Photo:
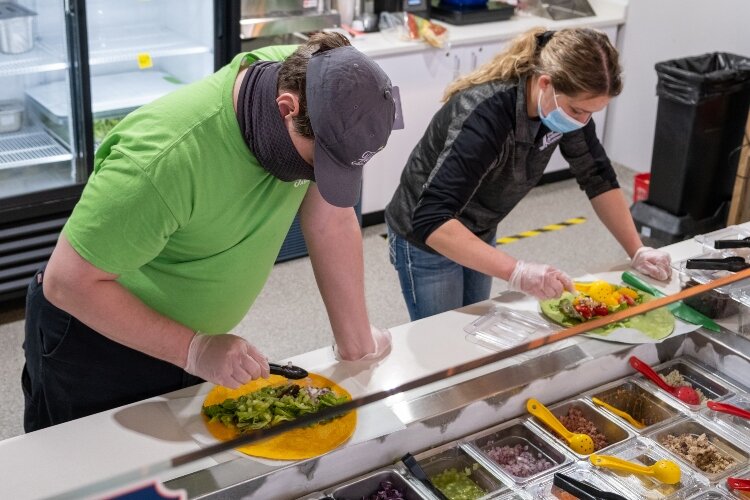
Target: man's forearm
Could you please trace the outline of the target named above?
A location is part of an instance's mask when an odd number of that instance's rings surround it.
[[[48,301],[57,307],[69,313],[94,330],[110,339],[154,357],[184,368],[190,343],[194,334],[192,330],[160,314],[149,307],[116,281],[110,280],[82,279],[81,266],[87,265],[76,260],[81,259],[63,237],[50,260],[44,275],[43,292]]]

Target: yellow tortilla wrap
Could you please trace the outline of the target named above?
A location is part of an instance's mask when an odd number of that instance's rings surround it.
[[[298,460],[316,457],[336,448],[348,440],[355,431],[357,418],[356,412],[352,411],[338,418],[323,424],[315,424],[309,427],[294,429],[268,439],[237,448],[237,450],[252,456],[281,460]],[[237,389],[215,386],[206,396],[203,405],[207,406],[221,403],[228,398],[236,398],[258,390],[266,386],[283,384],[288,381],[284,376],[272,375],[267,379],[254,380]],[[211,434],[218,439],[224,441],[237,437],[239,433],[236,428],[227,426],[220,422],[212,422],[203,414],[204,423]],[[345,395],[351,400],[351,395],[343,388],[325,377],[310,373],[308,379],[298,381],[300,385],[308,383],[315,387],[328,387],[338,395]]]

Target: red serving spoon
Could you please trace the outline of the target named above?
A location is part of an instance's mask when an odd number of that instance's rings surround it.
[[[741,408],[730,404],[711,401],[707,401],[707,406],[712,410],[729,414],[747,419],[750,419],[750,411]]]
[[[727,479],[727,483],[728,487],[735,490],[746,491],[750,491],[750,479],[743,479],[731,477]]]
[[[697,405],[701,402],[697,392],[691,387],[685,386],[675,387],[668,384],[646,363],[632,355],[629,360],[630,365],[635,369],[654,382],[661,388],[687,404]]]

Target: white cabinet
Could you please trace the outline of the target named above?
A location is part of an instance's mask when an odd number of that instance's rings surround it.
[[[389,76],[394,86],[399,86],[405,129],[393,131],[386,147],[371,159],[364,169],[363,179],[362,210],[364,214],[382,211],[390,200],[398,185],[401,173],[412,150],[424,133],[433,116],[442,105],[441,99],[448,84],[461,75],[468,73],[493,57],[502,47],[502,43],[497,42],[489,44],[461,46],[445,50],[434,49],[401,55],[374,57],[376,61]]]

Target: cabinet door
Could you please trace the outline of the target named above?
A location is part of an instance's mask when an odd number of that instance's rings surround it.
[[[364,168],[362,202],[362,213],[370,213],[383,210],[391,198],[398,184],[401,173],[412,150],[422,136],[434,114],[440,109],[443,92],[459,70],[460,62],[456,55],[450,51],[440,50],[427,50],[415,53],[374,59],[389,76],[394,86],[399,86],[405,129],[393,131],[385,148],[375,155]]]

